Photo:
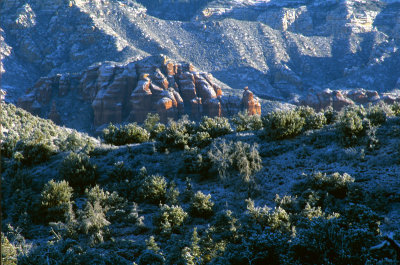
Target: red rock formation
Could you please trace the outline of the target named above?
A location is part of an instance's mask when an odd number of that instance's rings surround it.
[[[259,102],[258,98],[255,98],[253,94],[248,88],[249,87],[245,87],[244,89],[242,101],[242,108],[247,111],[249,115],[261,115],[261,105]]]
[[[211,74],[203,72],[196,72],[193,65],[185,63],[175,63],[164,58],[151,57],[124,65],[118,65],[114,63],[107,63],[90,66],[85,72],[79,74],[67,74],[43,78],[25,95],[19,99],[18,105],[32,112],[39,114],[45,109],[49,109],[51,102],[54,102],[55,97],[59,97],[58,103],[63,102],[62,98],[66,97],[65,102],[70,102],[72,96],[77,100],[82,100],[83,104],[91,104],[93,111],[93,123],[96,128],[109,123],[134,122],[143,122],[149,113],[158,113],[162,121],[166,122],[170,118],[176,119],[185,114],[189,114],[191,118],[199,120],[202,116],[229,116],[235,114],[242,109],[246,109],[252,114],[260,114],[261,108],[257,98],[249,90],[245,91],[243,100],[234,96],[224,96],[220,87],[216,85]],[[66,109],[70,106],[60,106],[51,105],[51,110],[46,116],[51,117],[56,121],[62,120],[57,109]]]

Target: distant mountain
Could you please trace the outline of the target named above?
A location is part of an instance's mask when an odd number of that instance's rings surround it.
[[[215,77],[234,89],[241,89],[246,85],[258,96],[263,98],[296,103],[299,97],[325,89],[344,90],[359,88],[381,92],[392,92],[398,89],[400,58],[399,54],[400,34],[400,3],[396,1],[361,1],[357,0],[341,1],[302,0],[290,1],[273,0],[255,1],[224,0],[212,1],[95,1],[61,0],[57,1],[43,0],[20,1],[2,0],[0,6],[1,50],[2,66],[2,85],[8,92],[8,101],[15,101],[41,77],[84,70],[93,63],[108,61],[127,62],[141,59],[150,55],[164,54],[175,60],[191,63],[198,69],[211,73]]]

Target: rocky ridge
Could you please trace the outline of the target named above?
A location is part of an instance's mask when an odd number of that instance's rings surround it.
[[[8,94],[6,100],[13,102],[42,77],[51,78],[58,74],[72,76],[97,62],[114,61],[123,64],[157,54],[165,54],[174,60],[188,62],[202,71],[211,73],[216,79],[239,91],[247,85],[259,98],[302,105],[308,94],[319,94],[328,91],[375,91],[381,95],[388,93],[398,95],[400,31],[400,5],[398,1],[318,0],[279,1],[205,0],[196,6],[193,1],[165,1],[158,6],[146,1],[121,0],[115,1],[41,0],[2,0],[0,4],[0,23],[2,43],[0,50],[2,65],[2,85]],[[193,9],[184,16],[173,17],[184,9],[186,4]]]
[[[235,96],[224,96],[221,88],[214,80],[212,74],[197,71],[191,63],[176,63],[163,56],[155,56],[126,64],[106,63],[93,65],[81,73],[73,74],[59,74],[54,76],[42,78],[20,98],[17,105],[31,112],[51,119],[57,123],[68,124],[70,117],[69,113],[64,114],[56,109],[63,109],[70,108],[70,101],[81,101],[82,105],[90,105],[93,110],[85,114],[93,117],[91,123],[95,128],[109,123],[136,122],[143,122],[148,113],[158,113],[162,121],[166,122],[169,118],[176,119],[185,114],[189,115],[194,120],[199,119],[203,116],[230,116],[241,110],[245,110],[252,114],[261,114],[261,106],[259,101],[247,87],[244,91],[242,99]],[[78,111],[75,117],[79,117],[83,114]]]

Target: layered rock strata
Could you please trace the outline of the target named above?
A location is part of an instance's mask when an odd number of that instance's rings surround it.
[[[18,100],[18,105],[23,108],[36,114],[53,119],[59,124],[69,118],[60,116],[58,109],[68,109],[68,101],[81,100],[83,104],[90,104],[93,111],[93,124],[95,128],[108,123],[137,122],[142,123],[150,112],[159,114],[161,121],[166,122],[169,118],[176,119],[185,114],[189,115],[194,120],[199,119],[203,116],[229,116],[246,109],[250,114],[261,114],[261,106],[258,100],[248,88],[244,90],[242,99],[234,96],[224,97],[221,87],[217,85],[210,73],[196,71],[192,64],[174,62],[162,56],[156,56],[123,65],[112,63],[97,64],[90,67],[85,71],[79,74],[68,74],[42,78]]]

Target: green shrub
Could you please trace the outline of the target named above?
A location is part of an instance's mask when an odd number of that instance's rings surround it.
[[[54,153],[54,151],[52,147],[47,144],[43,143],[29,142],[25,142],[19,141],[16,146],[15,150],[22,153],[23,159],[21,160],[22,164],[27,165],[33,165],[42,163],[48,161],[50,158]]]
[[[207,146],[211,143],[212,139],[209,133],[207,132],[199,131],[201,132],[197,132],[189,137],[189,145],[192,146],[196,146],[200,148],[203,148]]]
[[[149,132],[151,132],[155,127],[158,122],[159,124],[160,119],[159,115],[157,113],[153,114],[152,113],[148,113],[145,120],[144,119],[143,127]]]
[[[290,219],[290,215],[282,208],[278,207],[273,210],[266,206],[262,207],[255,207],[254,202],[250,199],[246,200],[247,204],[247,213],[250,218],[255,224],[259,225],[263,228],[268,227],[273,231],[277,231],[289,233],[292,232],[292,225]]]
[[[85,234],[90,235],[90,244],[96,244],[100,243],[104,241],[104,229],[111,223],[105,218],[105,213],[99,201],[95,201],[92,205],[88,200],[84,207],[84,209],[79,212],[80,230]]]
[[[224,240],[232,242],[234,242],[238,239],[240,223],[231,210],[224,210],[217,213],[215,218],[214,231],[213,231],[215,239],[219,241],[220,240]]]
[[[159,214],[153,219],[154,223],[162,234],[168,235],[174,232],[178,232],[179,227],[182,226],[185,220],[188,216],[188,214],[179,206],[175,206],[161,205]]]
[[[160,133],[165,130],[166,126],[164,124],[160,123],[159,124],[160,118],[158,114],[154,114],[148,113],[143,125],[146,130],[150,133],[150,139],[155,139],[159,133]]]
[[[59,147],[61,151],[76,151],[83,148],[88,143],[88,139],[84,139],[80,134],[75,131],[71,132],[73,133],[68,134],[68,135],[65,140],[59,143]]]
[[[395,103],[391,105],[391,110],[392,108],[393,115],[399,117],[400,115],[400,104],[399,102],[395,102]]]
[[[2,137],[1,146],[1,153],[2,157],[11,158],[12,158],[18,141],[18,137],[17,136],[13,136],[13,137],[8,136],[7,138]]]
[[[163,176],[156,175],[152,175],[150,176],[146,176],[139,190],[139,193],[142,199],[147,202],[157,204],[161,203],[165,203],[166,199],[167,191],[167,182]]]
[[[15,247],[11,244],[6,236],[2,233],[1,234],[1,264],[6,265],[16,265],[17,263],[17,251]]]
[[[111,181],[123,181],[131,179],[133,175],[133,170],[127,166],[125,164],[123,161],[119,161],[115,163],[114,162],[114,166],[110,173],[108,174],[110,178]]]
[[[300,106],[302,107],[297,107],[296,110],[299,114],[305,121],[304,128],[304,130],[308,130],[319,129],[323,127],[323,126],[327,124],[327,120],[324,114],[322,113],[315,113],[314,109],[310,107],[306,106]]]
[[[203,160],[206,159],[206,154],[202,153],[202,152],[199,148],[195,147],[196,148],[186,148],[183,153],[182,155],[183,159],[183,168],[184,172],[189,173],[197,173],[205,175],[207,174],[208,170],[206,166],[207,163]]]
[[[339,118],[337,125],[338,132],[344,145],[349,146],[353,145],[358,143],[360,138],[365,135],[366,129],[363,124],[363,119],[366,114],[364,108],[358,108],[354,107],[350,108],[349,107],[344,109]]]
[[[326,119],[326,124],[331,124],[336,122],[338,118],[338,112],[334,110],[330,105],[329,107],[325,109],[323,113]]]
[[[263,117],[263,126],[265,131],[265,135],[269,138],[276,140],[282,139],[289,138],[299,135],[303,129],[305,122],[304,118],[301,117],[297,111],[293,110],[288,110],[286,111],[275,111]]]
[[[258,148],[257,144],[251,145],[240,141],[236,142],[226,142],[224,140],[212,145],[212,146],[207,153],[207,158],[206,158],[208,165],[203,165],[209,168],[209,173],[217,173],[219,177],[223,179],[237,173],[241,176],[244,183],[251,183],[251,176],[262,168],[262,161],[257,148]]]
[[[375,106],[370,106],[367,110],[367,118],[372,122],[370,123],[374,126],[377,126],[382,124],[386,122],[387,116],[387,114],[384,108],[385,107],[383,107],[379,105],[373,105]]]
[[[192,216],[197,217],[202,217],[206,218],[210,217],[213,213],[213,209],[214,203],[210,200],[211,198],[211,194],[205,195],[200,191],[198,191],[193,197],[191,201],[190,208],[190,212]]]
[[[260,115],[251,115],[246,111],[242,112],[240,112],[232,118],[232,121],[235,126],[237,132],[248,131],[261,130],[263,126],[262,120]]]
[[[66,181],[55,182],[54,180],[50,180],[44,187],[41,193],[41,207],[45,210],[46,216],[46,220],[51,221],[65,221],[65,215],[68,211],[71,203],[71,198],[73,194],[73,190]]]
[[[60,174],[76,191],[83,192],[87,186],[91,186],[94,185],[98,177],[97,166],[91,163],[90,159],[87,155],[83,154],[70,153],[63,161],[60,168]]]
[[[122,145],[136,143],[142,143],[147,141],[151,138],[149,132],[145,129],[139,126],[135,123],[131,123],[126,125],[118,127],[112,124],[110,124],[107,128],[103,130],[103,137],[106,143],[117,145]]]
[[[202,118],[202,119],[198,126],[199,131],[203,132],[207,132],[210,136],[212,138],[220,137],[221,136],[228,134],[232,132],[232,128],[231,127],[228,119],[224,117],[217,117],[211,118],[206,116]]]
[[[349,185],[354,182],[354,178],[352,178],[349,174],[345,173],[341,175],[337,172],[330,175],[323,174],[319,172],[314,174],[312,178],[309,180],[310,186],[313,190],[321,190],[326,191],[331,194],[337,198],[342,198],[346,197],[349,190]]]
[[[167,149],[184,149],[188,144],[189,138],[194,129],[194,123],[189,121],[186,119],[182,119],[177,122],[170,120],[166,129],[161,132],[155,137],[158,142],[158,148],[163,151]]]

